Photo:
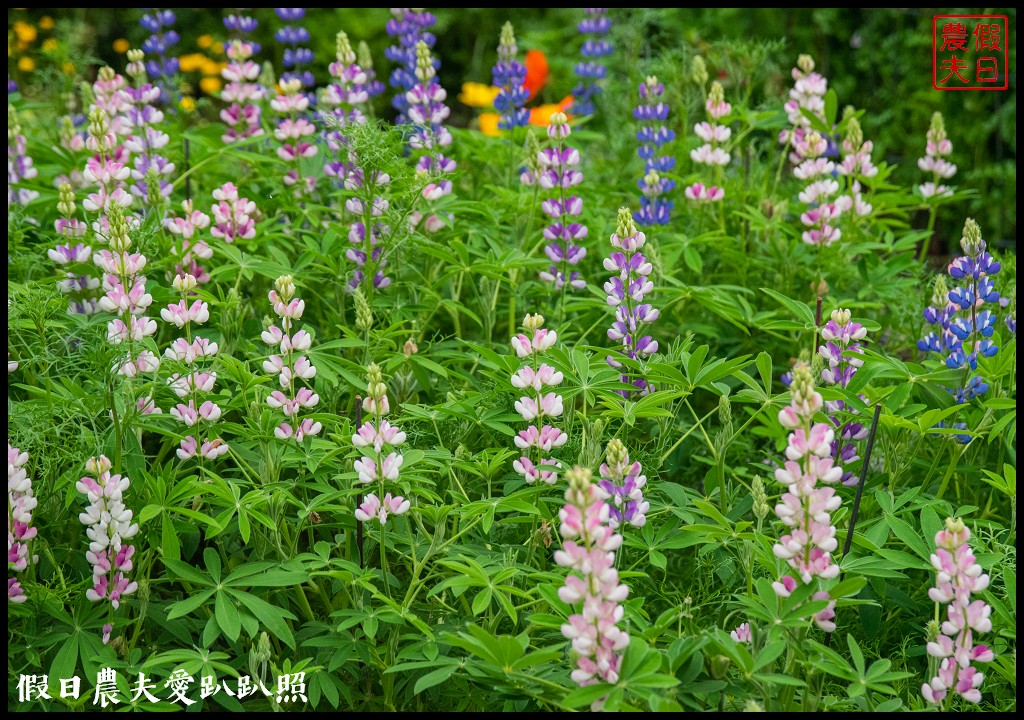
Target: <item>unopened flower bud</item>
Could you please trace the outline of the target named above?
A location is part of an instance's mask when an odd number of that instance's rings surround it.
[[[616,234],[621,238],[633,237],[637,232],[631,211],[624,207],[619,209],[617,217]]]
[[[357,328],[365,332],[369,330],[373,324],[373,317],[372,310],[365,296],[362,292],[360,288],[356,288],[353,295],[356,313],[356,324]]]
[[[764,483],[762,479],[759,475],[755,475],[752,482],[753,511],[755,515],[759,520],[763,520],[767,515],[770,509]]]
[[[985,245],[980,228],[976,222],[972,219],[968,218],[965,223],[961,245],[964,252],[970,256],[977,256],[985,249]]]
[[[694,83],[702,87],[707,83],[709,77],[705,62],[702,56],[697,55],[692,59],[690,76]]]
[[[730,425],[732,420],[731,411],[731,402],[729,397],[726,393],[719,397],[718,412],[719,422],[724,426]]]
[[[809,74],[815,70],[815,63],[811,55],[807,54],[802,54],[798,57],[797,66],[804,74]]]

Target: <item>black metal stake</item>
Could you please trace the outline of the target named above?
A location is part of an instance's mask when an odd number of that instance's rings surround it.
[[[847,537],[844,545],[842,557],[845,558],[851,548],[853,538],[858,517],[859,507],[861,502],[873,446],[875,441],[876,433],[882,407],[876,403],[864,456],[848,527]],[[832,632],[827,632],[824,639],[824,646],[829,648]]]
[[[851,513],[847,536],[843,551],[843,559],[847,555],[851,547],[853,538],[867,473],[874,443],[882,405],[876,403],[867,443],[864,458]]]

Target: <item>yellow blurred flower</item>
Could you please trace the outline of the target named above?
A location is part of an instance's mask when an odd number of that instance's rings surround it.
[[[193,112],[196,107],[196,99],[186,96],[180,100],[179,104],[182,109],[186,112]]]
[[[208,34],[205,34],[198,37],[196,41],[197,45],[202,49],[206,49],[212,46],[214,42],[214,40],[212,36]]]
[[[203,77],[199,82],[199,86],[202,91],[208,95],[212,95],[220,91],[222,87],[222,83],[220,79],[216,77]]]
[[[36,65],[33,59],[26,56],[22,56],[18,61],[17,66],[20,71],[25,72],[31,72],[35,69]]]
[[[482,108],[488,108],[493,106],[493,101],[500,91],[498,87],[476,82],[467,82],[462,84],[462,91],[458,96],[458,100],[464,104],[471,107]]]
[[[200,70],[208,60],[206,56],[200,53],[191,53],[179,57],[179,65],[181,72],[194,72]]]
[[[480,130],[484,135],[493,136],[499,136],[501,133],[498,127],[500,116],[498,113],[482,113],[479,117]]]
[[[209,58],[205,58],[199,70],[205,75],[214,76],[220,75],[220,72],[226,67],[226,63],[220,63]]]
[[[76,71],[75,65],[70,62],[65,62],[62,67],[63,72],[68,75],[74,75]]]
[[[55,50],[58,46],[58,41],[54,38],[47,38],[42,44],[42,49],[45,51],[51,51]]]
[[[128,40],[124,38],[119,38],[114,40],[112,44],[114,51],[120,54],[127,53],[131,46]]]
[[[211,50],[216,54],[224,54],[225,50],[224,49],[224,44],[220,42],[216,42],[211,46]]]
[[[43,16],[39,22],[39,27],[44,30],[49,30],[53,29],[55,24],[54,19],[50,16]]]
[[[19,20],[14,23],[13,30],[19,41],[26,43],[31,43],[36,39],[38,34],[36,29],[34,26]]]

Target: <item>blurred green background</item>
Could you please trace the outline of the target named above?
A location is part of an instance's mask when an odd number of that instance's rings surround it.
[[[923,181],[915,161],[924,151],[924,135],[933,111],[943,111],[959,171],[951,184],[977,191],[964,208],[959,202],[943,209],[938,226],[937,253],[953,249],[965,214],[977,218],[995,246],[1016,249],[1016,136],[1015,9],[686,9],[610,9],[615,47],[604,102],[612,109],[615,92],[635,97],[634,83],[647,72],[686,74],[692,54],[704,55],[714,78],[721,80],[729,96],[742,91],[755,107],[778,107],[792,83],[789,72],[800,53],[811,53],[843,105],[865,109],[864,136],[875,142],[875,157],[899,166],[892,180],[908,186]],[[555,103],[571,92],[581,39],[575,27],[583,13],[578,9],[431,9],[437,16],[435,50],[442,62],[440,81],[449,91],[453,124],[468,126],[477,112],[455,100],[465,81],[489,83],[500,26],[508,19],[515,25],[520,49],[542,49],[550,64],[550,79],[540,99]],[[141,9],[9,9],[9,77],[18,81],[26,97],[54,92],[47,66],[67,46],[82,77],[91,78],[101,62],[122,70],[125,62],[114,47],[139,46],[148,33],[139,25]],[[1006,14],[1009,18],[1009,90],[982,92],[943,92],[932,89],[932,19],[935,14]],[[378,74],[385,82],[392,66],[383,53],[392,40],[383,31],[390,11],[377,9],[309,9],[303,23],[310,31],[316,58],[313,70],[321,84],[328,79],[327,64],[333,59],[335,34],[343,28],[355,42],[365,39],[371,47]],[[205,54],[213,61],[224,60],[214,43],[226,37],[221,17],[233,10],[177,9],[178,55]],[[257,60],[272,60],[279,71],[283,47],[274,41],[273,32],[281,24],[271,8],[249,11],[261,23],[254,37],[264,47]],[[612,131],[630,119],[599,114],[593,129]],[[188,89],[199,96],[218,87],[192,73]],[[378,101],[378,113],[390,115],[390,88]],[[213,103],[206,113],[215,116]]]

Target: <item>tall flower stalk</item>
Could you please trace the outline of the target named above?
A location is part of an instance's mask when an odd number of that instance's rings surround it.
[[[417,84],[418,54],[417,45],[424,42],[428,49],[433,48],[437,38],[428,30],[436,23],[436,16],[422,9],[392,8],[393,18],[386,23],[386,31],[389,36],[396,39],[397,44],[389,47],[386,51],[387,58],[398,65],[392,72],[389,81],[396,93],[392,100],[392,106],[399,112],[395,122],[401,124],[407,121],[406,112],[409,106],[408,94]],[[435,73],[440,65],[438,60],[432,58],[431,62]]]
[[[271,101],[271,108],[281,116],[273,135],[281,144],[276,153],[289,167],[284,177],[284,186],[291,187],[296,198],[308,197],[315,188],[316,176],[303,176],[302,165],[303,159],[315,157],[318,153],[317,146],[309,140],[316,133],[316,128],[304,115],[309,106],[309,97],[303,93],[301,81],[295,77],[279,81],[280,94]]]
[[[328,161],[324,167],[325,175],[335,178],[338,185],[342,185],[352,166],[348,156],[350,152],[340,130],[350,124],[366,124],[366,108],[369,98],[367,75],[357,61],[357,57],[345,32],[339,32],[336,37],[336,57],[329,67],[329,71],[334,81],[325,88],[320,105],[325,108],[325,115],[330,122],[324,134],[326,142],[335,159]]]
[[[606,459],[599,469],[601,480],[597,483],[600,499],[608,501],[609,513],[608,522],[610,529],[615,530],[625,523],[638,528],[646,525],[646,515],[650,507],[649,503],[644,499],[643,490],[647,482],[646,476],[642,474],[642,468],[639,462],[631,461],[625,445],[619,439],[613,439],[608,444],[606,450]]]
[[[836,202],[834,198],[839,189],[839,182],[834,179],[835,163],[825,157],[828,142],[817,131],[811,130],[804,134],[795,151],[801,161],[793,171],[795,177],[809,184],[798,194],[798,199],[808,207],[799,217],[805,229],[801,236],[804,243],[815,246],[826,247],[839,240],[842,234],[837,225],[838,219],[842,213],[842,204]]]
[[[123,188],[132,171],[126,164],[129,158],[126,148],[118,144],[108,113],[98,106],[94,106],[89,115],[89,135],[86,141],[86,147],[94,154],[88,159],[83,175],[86,182],[97,189],[83,201],[83,206],[87,211],[106,215],[114,204],[124,208],[131,207],[134,197]]]
[[[176,454],[183,461],[190,459],[199,452],[204,459],[214,460],[228,451],[228,445],[221,439],[208,434],[220,419],[222,411],[218,404],[211,400],[202,400],[202,396],[212,392],[217,376],[209,367],[203,368],[198,362],[200,358],[186,354],[183,360],[186,370],[185,374],[173,373],[167,381],[180,402],[169,412],[177,421],[185,426],[190,433],[181,440]],[[194,296],[198,281],[192,274],[178,274],[173,281],[173,288],[179,292],[179,300],[169,305],[160,312],[163,320],[183,331],[183,335],[172,343],[172,347],[192,347],[194,326],[202,325],[210,319],[208,303]],[[212,357],[212,354],[203,353],[202,358]]]
[[[353,464],[358,476],[358,481],[366,486],[375,486],[378,492],[366,495],[354,515],[361,522],[367,522],[375,517],[383,527],[390,515],[401,515],[408,511],[411,503],[401,496],[385,492],[385,482],[396,483],[403,460],[401,453],[394,450],[405,442],[407,434],[384,418],[390,411],[387,394],[380,368],[375,364],[370,364],[367,370],[367,394],[362,403],[363,410],[372,418],[362,424],[352,436],[352,444],[363,456]]]
[[[690,152],[691,159],[696,164],[714,168],[716,184],[698,182],[686,188],[684,193],[688,199],[701,203],[716,202],[722,200],[725,194],[722,188],[722,168],[730,163],[730,153],[724,148],[731,136],[731,130],[727,125],[719,124],[719,120],[731,113],[731,105],[725,101],[723,87],[715,80],[704,104],[709,121],[697,123],[694,127],[694,133],[705,143]]]
[[[540,360],[540,355],[555,345],[558,337],[554,331],[543,328],[544,318],[536,314],[525,316],[522,326],[526,334],[518,334],[510,341],[518,357],[528,362],[511,377],[512,385],[525,394],[515,403],[515,409],[530,426],[518,433],[514,440],[522,455],[513,464],[513,468],[528,484],[539,480],[551,485],[556,482],[561,464],[549,455],[552,450],[565,444],[568,438],[564,431],[547,423],[548,419],[559,417],[563,411],[562,397],[550,389],[558,386],[563,379],[563,374]]]
[[[615,555],[623,540],[610,523],[611,507],[603,500],[601,491],[592,482],[591,470],[576,466],[565,474],[569,485],[565,494],[566,504],[559,512],[562,546],[554,555],[555,562],[571,571],[557,595],[576,610],[561,628],[562,634],[571,641],[576,658],[576,669],[571,672],[571,679],[581,687],[603,682],[615,685],[619,679],[623,652],[630,642],[629,635],[619,627],[624,615],[623,601],[628,597],[630,588],[620,581],[614,565]],[[599,709],[601,704],[599,700],[593,709]]]
[[[920,351],[938,353],[949,369],[963,369],[963,380],[959,388],[950,389],[957,403],[964,404],[988,391],[988,385],[980,374],[976,374],[979,357],[993,357],[999,349],[992,340],[998,318],[992,311],[980,309],[987,303],[998,303],[1000,297],[991,278],[1001,271],[1001,264],[987,252],[980,228],[973,219],[968,218],[965,223],[961,245],[964,255],[953,260],[948,267],[949,276],[959,284],[947,293],[948,304],[927,307],[924,316],[927,323],[938,326],[938,333],[933,331],[917,343]]]
[[[834,601],[830,600],[828,592],[820,588],[820,581],[835,578],[839,572],[839,566],[833,562],[831,553],[837,549],[836,532],[830,514],[841,506],[841,499],[830,485],[842,479],[842,468],[833,461],[831,447],[835,433],[829,424],[814,422],[814,417],[823,405],[822,397],[815,389],[810,367],[805,363],[798,363],[793,372],[793,379],[790,385],[791,404],[778,413],[780,425],[790,430],[784,466],[776,470],[775,477],[786,488],[774,512],[790,530],[773,547],[774,556],[786,561],[798,576],[783,575],[772,587],[780,597],[788,597],[801,583],[806,584],[818,583],[819,590],[812,595],[812,600],[829,600],[826,608],[813,615],[812,619],[821,629],[830,632],[834,631]]]
[[[500,89],[494,101],[494,108],[500,113],[499,128],[508,130],[529,125],[530,111],[523,107],[530,94],[524,85],[526,77],[526,67],[517,60],[517,47],[513,27],[510,22],[506,22],[502,28],[498,48],[498,61],[492,72],[493,84]]]
[[[278,349],[280,354],[273,354],[263,363],[264,371],[277,378],[281,389],[273,391],[267,399],[268,406],[281,410],[286,419],[274,430],[276,438],[283,440],[294,439],[297,443],[303,441],[305,437],[318,434],[322,429],[321,423],[308,418],[299,420],[298,415],[302,410],[316,407],[320,397],[311,389],[300,383],[312,381],[316,374],[316,369],[303,353],[311,347],[311,337],[305,329],[292,331],[297,321],[302,317],[305,305],[303,300],[295,296],[296,289],[289,274],[278,278],[268,296],[275,314],[281,319],[281,327],[272,325],[260,335],[264,343]]]
[[[128,52],[127,74],[132,78],[134,85],[125,88],[126,107],[123,115],[126,129],[132,133],[125,141],[125,146],[134,156],[134,166],[130,176],[135,181],[129,189],[144,205],[151,204],[154,199],[158,199],[160,204],[171,194],[172,186],[169,179],[176,166],[160,153],[171,139],[162,129],[164,114],[157,106],[161,97],[161,89],[148,82],[143,61],[144,55],[142,51],[134,49]],[[156,177],[157,187],[147,186]]]
[[[580,52],[584,59],[576,65],[574,69],[579,81],[573,92],[572,114],[585,117],[594,113],[594,99],[603,89],[601,83],[606,78],[607,70],[601,59],[611,54],[614,49],[606,37],[611,28],[611,22],[607,16],[607,8],[584,8],[585,16],[578,25],[578,30],[585,38]]]
[[[815,62],[809,54],[801,54],[796,65],[790,72],[795,84],[789,93],[789,100],[783,105],[792,129],[779,131],[779,143],[794,151],[789,154],[790,162],[795,166],[800,164],[806,156],[796,149],[802,147],[812,121],[804,114],[804,110],[824,122],[824,114],[825,106],[824,97],[828,89],[828,80],[815,70]]]
[[[34,166],[32,158],[27,154],[27,142],[20,125],[17,112],[13,104],[9,102],[8,107],[8,207],[15,204],[26,205],[39,196],[39,192],[19,186],[25,181],[34,179],[39,173]]]
[[[670,108],[663,100],[664,86],[652,75],[639,85],[640,104],[633,111],[634,118],[642,123],[636,137],[640,143],[638,154],[644,161],[644,177],[638,182],[642,195],[640,199],[640,209],[635,218],[638,225],[645,226],[668,223],[673,202],[665,196],[675,188],[675,181],[669,178],[662,178],[661,173],[670,173],[676,165],[676,158],[666,153],[664,147],[675,140],[675,131],[666,126]]]
[[[286,47],[283,54],[283,64],[286,71],[281,76],[281,81],[298,80],[304,94],[312,102],[311,90],[315,85],[315,79],[311,71],[305,68],[314,62],[314,51],[302,45],[310,43],[310,35],[307,29],[298,23],[305,17],[306,8],[275,8],[275,14],[286,24],[275,32],[275,39]]]
[[[212,248],[197,235],[210,226],[210,217],[194,207],[193,200],[187,200],[182,203],[182,212],[180,216],[165,218],[164,227],[173,234],[181,237],[180,246],[176,242],[171,248],[171,253],[177,257],[175,275],[191,275],[199,285],[209,282],[210,277],[205,267],[200,262],[209,260],[213,254]]]
[[[613,250],[611,254],[604,262],[605,269],[614,274],[604,286],[608,305],[615,308],[615,319],[607,333],[609,339],[620,344],[619,353],[632,360],[642,360],[657,352],[659,345],[651,336],[642,334],[647,326],[658,319],[660,312],[649,303],[644,302],[646,296],[654,289],[649,277],[653,267],[641,252],[647,240],[645,234],[636,228],[631,214],[627,208],[620,208],[618,215],[616,232],[611,235],[610,240]],[[628,370],[622,374],[622,382],[632,384],[642,395],[650,390],[644,377],[632,377]],[[623,364],[609,355],[607,361],[612,367],[621,368]],[[624,398],[629,396],[629,390],[618,391]]]
[[[942,114],[937,112],[932,115],[930,127],[926,135],[926,146],[925,155],[918,159],[918,165],[922,172],[931,173],[931,180],[918,186],[919,193],[925,199],[937,196],[951,195],[953,189],[941,183],[951,178],[957,173],[957,166],[946,159],[953,152],[953,146],[947,135]]]
[[[238,239],[251,239],[255,237],[255,222],[257,210],[255,202],[245,197],[241,197],[238,189],[233,183],[228,182],[212,192],[215,202],[211,209],[214,221],[210,233],[213,237],[224,240],[226,244],[232,244]]]
[[[63,240],[47,253],[49,258],[64,269],[65,279],[58,282],[58,287],[68,298],[69,305],[68,310],[69,314],[94,314],[98,309],[96,292],[101,282],[84,270],[91,265],[92,255],[92,247],[76,241],[85,236],[88,230],[86,224],[75,217],[76,208],[74,191],[70,184],[62,183],[59,187],[58,210],[62,216],[55,222],[55,232]]]
[[[407,121],[415,126],[409,143],[413,151],[421,153],[416,165],[417,174],[428,180],[420,193],[429,206],[453,191],[452,181],[447,177],[456,169],[456,162],[443,154],[443,149],[451,145],[452,135],[444,123],[451,112],[445,103],[446,92],[436,79],[436,67],[427,44],[421,40],[416,46],[417,59],[416,72],[417,83],[406,95],[408,103],[406,111]],[[445,225],[437,213],[415,211],[412,216],[413,225],[418,224],[422,218],[424,229],[428,232],[435,232]]]
[[[25,468],[29,458],[27,453],[11,446],[9,441],[8,446],[8,556],[9,572],[16,574],[23,572],[37,560],[31,555],[29,542],[37,536],[38,532],[37,528],[32,526],[32,514],[38,502],[33,492],[32,481]],[[20,603],[27,601],[27,596],[17,577],[8,577],[8,594],[9,602]]]
[[[580,157],[578,150],[565,143],[571,132],[566,115],[560,111],[552,114],[547,132],[550,140],[550,147],[544,149],[537,155],[541,171],[537,179],[538,186],[544,190],[557,191],[557,196],[542,201],[542,209],[552,220],[543,232],[543,237],[550,242],[545,248],[545,253],[552,264],[539,275],[540,279],[552,285],[554,290],[562,291],[562,310],[564,313],[564,295],[567,288],[582,289],[587,287],[579,272],[572,269],[586,256],[586,248],[577,244],[589,235],[587,226],[575,220],[581,215],[583,203],[580,197],[568,194],[569,189],[582,183],[583,174],[578,168]]]
[[[162,87],[169,91],[171,86],[169,81],[179,70],[179,61],[173,48],[180,40],[179,34],[173,29],[176,22],[176,14],[171,9],[152,9],[141,17],[140,25],[152,34],[143,42],[142,51],[151,56],[150,60],[146,62],[145,69],[151,78],[160,82]]]
[[[929,590],[929,596],[936,604],[936,626],[938,622],[940,605],[946,604],[947,619],[940,624],[927,644],[927,654],[939,662],[936,674],[920,688],[925,700],[947,709],[946,702],[952,693],[971,703],[979,703],[984,676],[974,664],[994,661],[994,654],[988,646],[975,643],[975,633],[986,633],[992,630],[991,607],[981,599],[972,599],[972,594],[982,593],[989,586],[989,576],[983,572],[968,544],[970,532],[961,519],[947,518],[945,529],[937,533],[934,540],[936,547],[935,553],[931,555],[931,562],[936,572],[936,585]]]
[[[133,512],[124,504],[124,494],[129,488],[130,482],[127,476],[109,474],[112,466],[109,459],[102,455],[87,461],[86,468],[90,475],[82,477],[76,485],[77,490],[86,496],[89,504],[78,518],[85,527],[90,546],[85,556],[93,568],[93,585],[86,593],[86,598],[93,602],[110,601],[111,613],[119,607],[121,598],[134,592],[138,586],[137,582],[129,580],[127,575],[132,569],[135,546],[126,542],[137,534],[139,526],[132,522]],[[103,642],[108,642],[112,628],[110,622],[104,627]]]
[[[108,341],[124,349],[123,354],[117,361],[117,373],[132,379],[141,373],[155,372],[159,366],[159,358],[150,350],[140,346],[143,340],[156,332],[156,322],[145,315],[153,299],[146,289],[146,277],[142,273],[148,263],[145,255],[131,252],[132,242],[129,234],[128,221],[120,204],[112,203],[108,210],[109,228],[107,238],[108,249],[99,250],[94,256],[94,261],[104,272],[102,287],[106,294],[99,301],[99,308],[118,316],[108,323]],[[140,410],[151,407],[149,398],[140,398]]]
[[[843,212],[852,212],[855,217],[865,217],[871,214],[874,207],[863,198],[861,182],[874,177],[878,174],[878,169],[873,163],[871,157],[873,142],[864,139],[863,131],[857,118],[851,114],[846,120],[846,131],[842,146],[842,162],[835,167],[837,173],[847,178],[847,193],[837,198],[835,204]],[[852,112],[852,108],[847,108],[847,112]]]
[[[863,354],[862,340],[866,338],[867,331],[861,324],[852,321],[850,310],[838,309],[831,313],[830,319],[821,330],[821,338],[824,342],[817,351],[828,365],[820,372],[825,385],[837,385],[845,389],[863,363],[859,356]],[[868,429],[858,421],[840,422],[839,413],[845,411],[856,414],[855,410],[851,408],[842,400],[825,401],[825,407],[837,432],[832,444],[832,457],[837,464],[848,465],[859,459],[856,442],[867,437]],[[845,485],[855,485],[859,479],[853,472],[844,470],[841,481]]]
[[[220,117],[227,127],[221,138],[222,142],[228,144],[263,135],[264,131],[261,125],[262,103],[266,96],[266,91],[258,81],[260,74],[260,66],[252,60],[255,50],[255,44],[235,37],[226,46],[227,63],[221,73],[226,83],[221,94],[221,99],[231,104],[220,111]],[[224,20],[228,29],[255,28],[255,19],[230,16]]]

